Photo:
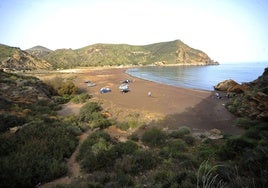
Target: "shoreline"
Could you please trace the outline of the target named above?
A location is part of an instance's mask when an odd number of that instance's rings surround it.
[[[227,99],[222,99],[220,100],[216,98],[213,91],[199,90],[188,88],[177,87],[146,80],[132,76],[125,72],[129,67],[112,68],[104,68],[93,69],[89,68],[83,69],[78,72],[73,72],[69,73],[76,76],[75,83],[80,89],[91,94],[96,101],[100,102],[105,112],[108,112],[112,118],[120,122],[129,121],[135,119],[151,126],[159,126],[166,129],[172,130],[177,129],[182,126],[187,126],[198,132],[208,131],[214,128],[218,129],[225,133],[236,134],[242,131],[238,128],[233,126],[236,117],[228,111],[224,106]],[[122,94],[118,88],[122,81],[130,78],[134,82],[129,83],[130,92]],[[99,89],[103,87],[109,87],[112,91],[108,93],[101,94]],[[97,84],[93,87],[88,87],[84,81],[89,80]],[[148,92],[151,92],[151,97],[147,96]]]

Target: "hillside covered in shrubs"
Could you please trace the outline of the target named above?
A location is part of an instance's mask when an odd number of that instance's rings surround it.
[[[145,65],[153,65],[151,64],[160,65],[168,64],[189,65],[214,65],[219,63],[209,58],[207,54],[200,50],[194,49],[184,43],[180,40],[171,41],[137,46],[125,44],[97,44],[91,45],[77,49],[58,49],[53,51],[41,46],[37,46],[24,51],[17,48],[0,44],[1,55],[0,53],[0,68],[12,70],[25,70],[48,69],[57,69],[81,67],[112,66]]]
[[[157,127],[151,127],[139,122],[117,122],[106,115],[100,104],[85,93],[80,93],[71,80],[58,78],[49,80],[45,83],[36,78],[0,72],[0,85],[7,90],[11,87],[17,92],[23,93],[32,86],[33,92],[29,99],[23,100],[15,95],[6,96],[5,92],[1,92],[0,101],[1,108],[0,139],[0,187],[33,187],[67,175],[71,176],[67,164],[68,159],[78,147],[78,136],[86,132],[88,136],[78,148],[76,160],[80,165],[82,175],[74,178],[67,184],[60,184],[53,187],[234,187],[267,187],[268,165],[268,129],[266,120],[244,116],[237,119],[237,126],[246,127],[242,135],[223,135],[223,139],[210,139],[204,133],[197,137],[192,133],[190,128],[183,126],[171,131],[164,130]],[[59,117],[56,112],[60,108],[60,104],[70,100],[85,103],[78,114],[65,117]],[[131,133],[123,143],[106,131],[109,126],[114,126],[124,130],[131,128],[138,130]],[[234,97],[228,105],[233,105],[233,101],[238,100]],[[24,97],[28,95],[20,95]]]

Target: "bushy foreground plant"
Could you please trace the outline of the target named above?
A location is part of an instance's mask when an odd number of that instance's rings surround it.
[[[6,114],[0,114],[0,120],[1,118],[0,125],[0,133],[3,132],[7,131],[10,128],[16,126],[20,126],[24,124],[25,122],[26,124],[26,119],[24,117],[20,117],[10,114],[4,113]]]
[[[114,140],[106,133],[102,131],[98,131],[91,134],[87,139],[82,145],[79,154],[77,158],[81,163],[82,167],[88,172],[92,172],[102,170],[112,172],[132,174],[132,175],[140,173],[148,170],[154,167],[157,163],[153,153],[149,151],[142,150],[135,142],[129,141],[123,143],[119,143]]]
[[[153,128],[146,130],[142,136],[141,141],[145,144],[152,147],[158,147],[163,145],[166,141],[167,136],[165,132],[157,128]]]
[[[64,159],[69,157],[72,153],[77,144],[76,135],[68,129],[68,125],[64,125],[59,122],[54,122],[48,125],[42,121],[36,121],[24,126],[22,129],[15,134],[10,135],[1,140],[0,146],[1,150],[0,163],[0,187],[32,187],[40,182],[45,182],[54,179],[63,175],[67,172],[67,167]]]
[[[111,121],[109,120],[103,115],[100,112],[102,109],[100,105],[96,102],[87,102],[80,110],[78,117],[78,120],[82,122],[84,122],[90,124],[90,127],[93,128],[98,128],[98,127],[102,129],[109,127],[111,125]]]

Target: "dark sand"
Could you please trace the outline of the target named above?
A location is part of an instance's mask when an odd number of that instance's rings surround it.
[[[76,75],[76,83],[80,89],[84,90],[93,95],[95,99],[101,103],[104,109],[110,113],[112,117],[120,121],[124,121],[132,114],[142,114],[142,116],[132,115],[136,118],[144,119],[147,123],[153,121],[153,122],[160,121],[162,124],[154,123],[163,128],[174,130],[181,126],[187,126],[197,131],[208,131],[214,128],[221,130],[222,132],[234,134],[239,133],[241,130],[233,126],[235,118],[236,117],[226,110],[225,105],[228,99],[224,97],[221,99],[217,99],[214,92],[182,88],[165,85],[152,82],[133,77],[125,73],[126,68],[108,68],[100,69],[78,69],[72,74]],[[128,79],[133,80],[129,85],[131,91],[127,93],[122,94],[118,88],[123,80]],[[66,107],[59,113],[66,113],[69,111],[77,113],[80,110],[74,109],[80,107],[79,105],[73,106],[71,104],[71,108]],[[112,91],[108,93],[101,94],[99,89],[103,87],[109,87]],[[84,82],[86,79],[97,84],[95,87],[89,87]],[[148,92],[151,92],[152,96],[147,96]]]

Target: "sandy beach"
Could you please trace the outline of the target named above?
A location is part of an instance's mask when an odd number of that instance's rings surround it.
[[[75,84],[81,89],[93,95],[94,99],[101,103],[104,110],[111,114],[111,117],[119,121],[126,121],[130,118],[136,118],[146,122],[153,126],[156,125],[167,129],[174,130],[181,126],[188,126],[194,131],[207,131],[215,128],[220,130],[225,133],[230,133],[235,134],[240,132],[241,130],[233,126],[235,118],[235,116],[228,112],[224,106],[228,99],[223,97],[223,99],[216,99],[215,92],[180,88],[148,81],[131,76],[125,73],[126,68],[105,68],[89,69],[74,69],[70,74],[76,75]],[[124,79],[130,79],[132,83],[129,83],[130,92],[122,94],[118,88]],[[61,113],[75,112],[79,112],[79,105],[68,105],[64,107]],[[101,87],[109,87],[112,92],[101,94],[100,91]],[[86,83],[83,83],[88,80],[97,84],[93,87],[88,87]],[[148,92],[151,92],[151,96],[148,96]]]

